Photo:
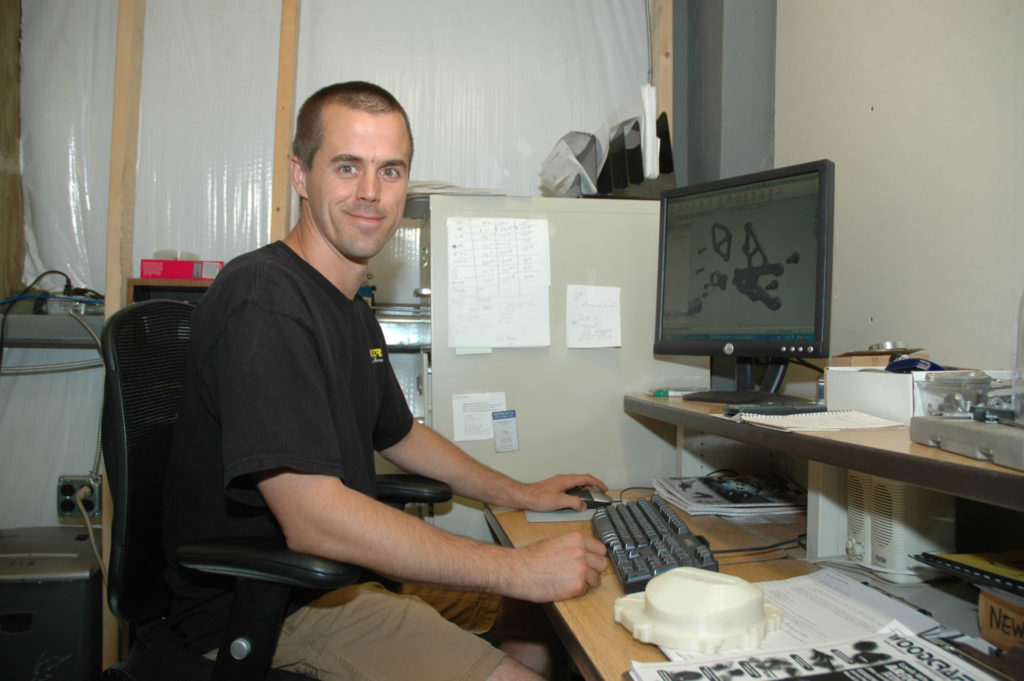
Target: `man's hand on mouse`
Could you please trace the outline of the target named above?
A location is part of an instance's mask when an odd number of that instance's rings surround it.
[[[529,501],[523,509],[542,512],[559,510],[568,508],[581,511],[586,509],[586,504],[582,498],[565,493],[569,490],[578,487],[593,487],[607,492],[608,487],[600,479],[588,474],[559,474],[547,479],[527,485]]]

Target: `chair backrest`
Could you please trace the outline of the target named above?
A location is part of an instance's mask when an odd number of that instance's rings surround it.
[[[111,316],[102,333],[102,345],[106,371],[102,426],[102,442],[107,481],[114,504],[111,526],[108,601],[114,616],[140,624],[164,614],[169,604],[169,593],[164,580],[165,557],[162,541],[162,505],[164,480],[185,371],[193,305],[173,300],[151,300],[130,305]]]

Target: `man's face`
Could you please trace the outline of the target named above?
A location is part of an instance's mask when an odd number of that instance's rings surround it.
[[[398,112],[375,114],[330,104],[321,111],[323,139],[309,169],[303,169],[294,157],[291,166],[293,183],[300,197],[305,198],[313,225],[333,250],[347,260],[363,263],[380,251],[393,234],[404,210],[409,170],[410,142],[402,115]]]

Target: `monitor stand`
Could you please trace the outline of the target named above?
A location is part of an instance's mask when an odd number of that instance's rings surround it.
[[[770,358],[766,360],[750,357],[737,357],[735,369],[735,390],[710,390],[684,394],[683,399],[688,400],[729,404],[759,404],[804,405],[811,404],[809,400],[780,393],[779,390],[785,376],[789,361],[787,358]],[[764,370],[759,380],[756,374],[755,369]]]

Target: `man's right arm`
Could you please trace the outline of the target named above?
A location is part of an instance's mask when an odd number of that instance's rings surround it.
[[[607,566],[604,546],[595,539],[575,532],[512,550],[451,534],[344,486],[337,478],[284,470],[265,475],[258,480],[258,488],[280,524],[290,549],[358,565],[404,582],[494,592],[532,602],[545,602],[578,596],[600,583],[600,574]]]

